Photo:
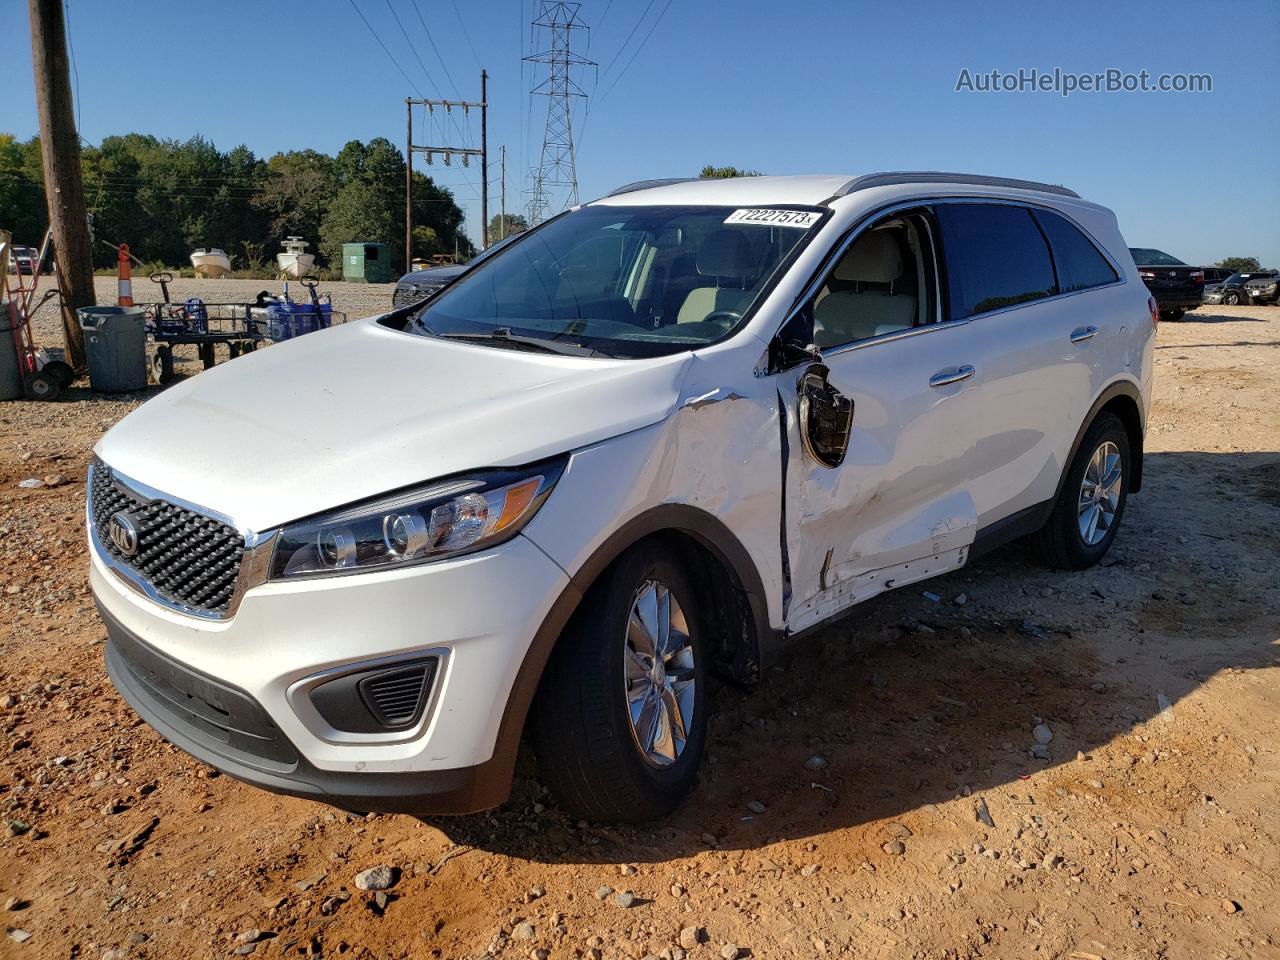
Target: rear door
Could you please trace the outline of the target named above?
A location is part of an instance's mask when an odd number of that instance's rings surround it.
[[[1116,339],[1129,333],[1114,321],[1118,311],[1106,307],[1106,286],[1120,287],[1117,271],[1075,224],[1057,212],[1010,203],[948,202],[937,206],[949,295],[949,317],[970,321],[974,352],[983,359],[979,404],[981,412],[971,486],[980,529],[1053,499],[1071,443],[1107,375]]]

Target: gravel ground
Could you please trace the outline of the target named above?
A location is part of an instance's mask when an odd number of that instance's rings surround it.
[[[248,788],[188,758],[142,724],[115,694],[101,667],[102,631],[86,587],[82,482],[91,443],[145,396],[95,399],[81,384],[62,402],[0,404],[0,819],[0,902],[6,901],[0,956],[118,958],[226,957],[529,958],[1053,958],[1068,960],[1280,958],[1280,750],[1277,746],[1280,513],[1280,309],[1205,308],[1160,328],[1145,490],[1131,500],[1120,537],[1103,566],[1073,575],[1042,570],[1015,544],[953,574],[880,597],[803,643],[753,691],[720,688],[702,783],[676,815],[647,827],[606,827],[568,820],[545,795],[526,756],[511,803],[490,814],[429,822],[390,816],[362,818]],[[328,284],[338,309],[375,313],[390,290]],[[269,283],[175,282],[175,297],[232,289],[250,296]],[[50,478],[48,487],[20,489],[27,478]]]

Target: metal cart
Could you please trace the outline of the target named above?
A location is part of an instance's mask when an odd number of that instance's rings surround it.
[[[174,376],[173,348],[180,345],[194,345],[205,370],[216,364],[216,346],[225,343],[231,359],[257,349],[261,343],[287,339],[346,321],[345,314],[333,311],[328,303],[322,303],[310,283],[312,304],[299,304],[273,297],[264,291],[251,303],[209,303],[194,297],[180,304],[169,301],[168,284],[174,278],[168,273],[155,273],[149,278],[161,286],[163,302],[147,305],[149,333],[157,344],[151,363],[154,379],[161,384],[168,383]]]

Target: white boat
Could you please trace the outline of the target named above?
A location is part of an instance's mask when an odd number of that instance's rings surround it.
[[[283,244],[284,251],[277,255],[277,261],[282,277],[286,279],[301,279],[309,274],[314,263],[315,255],[304,252],[309,244],[296,236],[289,236]]]
[[[227,276],[231,271],[230,258],[221,248],[199,248],[190,255],[192,265],[197,275],[206,278],[217,278]]]

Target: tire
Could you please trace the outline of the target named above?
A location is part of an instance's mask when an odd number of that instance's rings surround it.
[[[153,378],[158,385],[167,385],[174,378],[174,363],[172,349],[167,345],[162,345],[157,347],[151,361]]]
[[[1181,309],[1174,309],[1162,313],[1161,316],[1162,321],[1171,322],[1175,322],[1181,320],[1185,315],[1186,311]]]
[[[1093,566],[1105,556],[1116,536],[1127,501],[1128,482],[1131,475],[1131,454],[1127,432],[1117,416],[1103,411],[1090,425],[1068,469],[1052,513],[1037,537],[1041,553],[1047,564],[1057,569],[1080,570]],[[1092,479],[1096,472],[1095,456],[1108,445],[1114,450],[1120,470],[1118,489],[1111,500],[1112,510],[1109,520],[1101,505],[1096,527],[1087,539],[1081,527],[1087,512],[1080,507],[1085,495],[1085,475],[1088,470]]]
[[[1225,305],[1239,305],[1240,301],[1240,295],[1234,291],[1223,294],[1221,302]]]
[[[707,655],[696,593],[676,554],[656,541],[643,541],[624,554],[593,585],[553,650],[534,705],[533,736],[541,777],[563,807],[575,817],[594,822],[641,822],[663,816],[675,809],[694,784],[705,743],[710,702],[706,669]],[[649,754],[640,741],[647,738],[632,725],[629,699],[654,688],[655,670],[648,673],[629,652],[634,637],[647,638],[646,632],[631,633],[633,607],[653,583],[665,586],[674,602],[671,611],[683,610],[687,629],[687,648],[679,634],[673,634],[679,654],[664,664],[669,687],[657,686],[682,706],[686,736],[681,748],[676,737],[664,738]]]
[[[49,373],[59,381],[60,387],[64,389],[72,384],[76,378],[76,374],[73,368],[65,362],[60,360],[51,360],[42,367],[43,372]]]
[[[52,401],[57,399],[62,389],[60,380],[53,374],[42,370],[28,376],[24,383],[25,392],[28,399],[42,401]]]

